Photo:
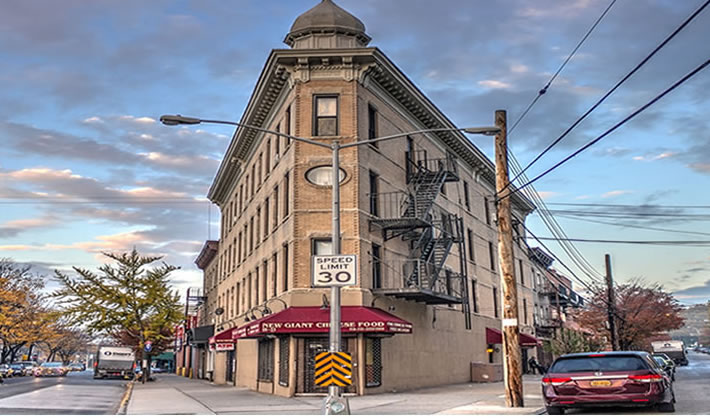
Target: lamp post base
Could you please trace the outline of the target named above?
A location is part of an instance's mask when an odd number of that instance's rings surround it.
[[[323,415],[350,415],[350,411],[349,404],[348,400],[340,394],[335,395],[330,393],[325,399],[323,406]]]

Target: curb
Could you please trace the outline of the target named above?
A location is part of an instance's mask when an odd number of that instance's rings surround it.
[[[547,408],[543,407],[537,410],[536,410],[534,414],[537,415],[545,415],[547,414],[546,409]]]
[[[119,404],[119,407],[116,415],[127,415],[127,409],[128,403],[132,394],[134,384],[136,380],[132,380],[126,384],[126,390]]]

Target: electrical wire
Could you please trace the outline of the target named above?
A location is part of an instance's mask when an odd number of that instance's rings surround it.
[[[567,236],[562,227],[553,216],[549,213],[544,201],[539,195],[533,186],[531,188],[523,190],[523,194],[529,198],[538,208],[538,212],[545,225],[554,236],[560,238],[566,238]],[[560,248],[567,254],[569,258],[579,269],[585,275],[594,282],[598,282],[600,279],[603,280],[603,275],[597,271],[594,267],[571,242],[565,241],[559,241]],[[517,159],[509,149],[508,152],[510,159],[510,170],[517,173],[520,169],[520,165]],[[527,176],[523,173],[522,178],[527,180]]]
[[[575,55],[577,51],[590,35],[616,2],[616,0],[612,0],[603,12],[579,42],[546,84],[538,93],[522,114],[521,114],[508,132],[508,134],[512,134],[515,129],[541,97],[547,92],[553,82],[571,59]]]
[[[646,245],[688,246],[698,246],[705,247],[710,246],[710,240],[706,241],[649,241],[617,240],[587,239],[577,238],[567,238],[563,240],[574,242],[593,243],[604,243],[623,244]],[[558,241],[562,240],[562,239],[550,237],[538,237],[537,240]]]
[[[551,149],[564,138],[590,114],[597,108],[615,91],[652,58],[657,53],[693,20],[710,4],[710,0],[707,0],[694,12],[662,42],[648,55],[625,76],[618,82],[603,96],[556,139],[551,143],[529,163],[522,170],[520,174],[513,178],[501,191],[505,190],[534,164]]]
[[[696,209],[710,209],[710,205],[668,205],[646,204],[632,205],[634,204],[610,204],[580,203],[551,202],[550,202],[547,202],[547,205],[554,206],[577,206],[600,207],[608,207],[631,208],[660,208],[658,209],[667,208],[673,208]]]
[[[697,235],[706,236],[710,236],[710,233],[707,233],[691,231],[678,230],[637,225],[603,221],[587,219],[579,217],[567,215],[557,215],[560,217],[575,220],[599,224],[614,226],[618,226],[646,230],[677,233]]]
[[[578,155],[595,144],[644,111],[691,78],[704,69],[710,64],[710,59],[704,62],[662,92],[644,105],[616,124],[599,136],[574,152],[542,173],[508,193],[502,197],[497,198],[502,199],[520,191],[522,189],[537,181],[557,168]]]

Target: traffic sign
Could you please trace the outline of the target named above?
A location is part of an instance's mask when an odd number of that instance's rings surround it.
[[[152,341],[146,341],[144,345],[144,348],[145,352],[150,352],[152,349]]]
[[[312,257],[312,285],[316,287],[349,286],[353,286],[357,284],[357,255],[316,255]]]
[[[314,382],[318,385],[324,387],[335,385],[344,387],[352,384],[352,374],[351,355],[346,352],[322,352],[315,355],[315,371]]]

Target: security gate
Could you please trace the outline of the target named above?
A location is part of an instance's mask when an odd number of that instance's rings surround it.
[[[328,393],[328,388],[316,385],[314,381],[315,369],[315,358],[316,354],[329,351],[329,338],[304,338],[302,364],[305,365],[302,376],[302,382],[301,390],[305,393]],[[355,358],[355,339],[349,339],[343,338],[341,341],[341,351],[349,351]],[[352,393],[356,392],[355,377],[357,373],[353,367],[353,385],[348,386],[343,392]],[[349,346],[353,350],[348,350]]]

